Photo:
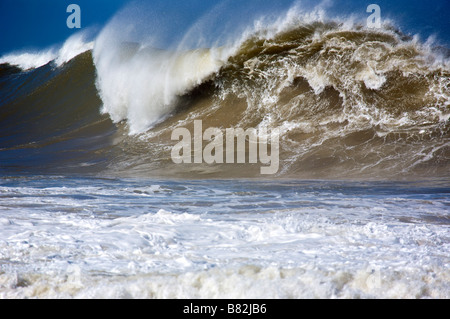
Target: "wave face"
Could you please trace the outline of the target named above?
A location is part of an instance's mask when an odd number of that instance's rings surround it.
[[[0,89],[2,98],[0,108],[0,162],[3,170],[98,172],[128,176],[171,176],[192,178],[260,177],[260,164],[173,164],[170,150],[177,142],[171,140],[171,133],[177,126],[192,129],[194,120],[203,120],[203,127],[280,129],[280,168],[276,176],[302,178],[393,178],[441,176],[448,177],[450,158],[450,72],[449,51],[406,36],[391,26],[385,25],[380,29],[368,29],[360,25],[318,18],[301,19],[290,13],[270,25],[257,24],[229,43],[208,49],[198,48],[187,50],[160,50],[143,43],[125,42],[123,38],[108,42],[114,36],[106,30],[99,35],[92,49],[62,63],[55,57],[51,63],[25,71],[14,66],[14,60],[3,58],[0,68]]]
[[[92,170],[94,166],[100,166],[97,171],[106,165],[108,160],[106,154],[111,147],[111,138],[116,129],[107,116],[101,116],[98,110],[101,104],[95,88],[95,70],[90,52],[85,52],[60,67],[56,67],[53,63],[49,63],[39,68],[23,71],[16,67],[3,64],[0,68],[1,111],[0,120],[0,159],[2,171],[21,172],[25,171],[32,172],[71,171],[75,173],[81,171]]]

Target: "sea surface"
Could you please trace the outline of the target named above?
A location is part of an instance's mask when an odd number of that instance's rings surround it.
[[[367,27],[365,9],[358,15],[336,15],[324,5],[305,8],[297,2],[286,9],[231,19],[224,3],[174,36],[170,19],[145,20],[145,12],[136,3],[120,11],[92,38],[80,31],[59,46],[35,51],[11,52],[0,57],[0,298],[420,298],[449,299],[450,291],[450,51],[444,39],[415,35],[416,29],[384,16],[379,28]],[[171,152],[179,141],[173,138],[174,129],[185,128],[194,135],[194,121],[201,121],[203,129],[216,128],[222,132],[230,128],[278,130],[279,165],[275,175],[260,175],[264,162],[250,163],[250,146],[244,150],[246,163],[232,163],[228,161],[175,163]]]

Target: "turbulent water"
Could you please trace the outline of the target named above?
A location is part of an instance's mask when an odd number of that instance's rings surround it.
[[[326,297],[418,297],[449,298],[450,122],[450,50],[407,36],[387,23],[379,29],[369,29],[359,24],[320,19],[301,22],[290,15],[281,23],[254,26],[233,40],[216,46],[173,50],[156,48],[144,43],[119,41],[107,27],[92,43],[77,37],[70,38],[60,50],[2,56],[0,63],[0,180],[0,297],[267,297],[271,298]],[[194,120],[202,120],[203,127],[280,129],[280,168],[275,175],[260,180],[260,164],[175,164],[171,159],[172,131],[180,126],[193,130]],[[355,180],[346,183],[323,180]],[[251,183],[241,178],[256,178]]]

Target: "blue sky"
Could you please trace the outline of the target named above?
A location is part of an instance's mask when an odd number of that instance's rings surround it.
[[[82,28],[95,26],[99,28],[120,8],[128,1],[124,0],[15,0],[0,0],[0,10],[1,14],[0,25],[1,30],[7,30],[6,32],[2,31],[0,47],[0,54],[14,50],[33,49],[38,49],[45,48],[63,41],[75,32],[75,29],[69,29],[66,25],[66,20],[69,15],[66,11],[67,6],[72,3],[80,5],[81,9],[81,14]]]
[[[0,27],[2,31],[0,46],[0,55],[11,51],[32,50],[47,48],[53,45],[61,43],[77,30],[67,28],[66,21],[69,14],[66,10],[67,6],[72,3],[77,4],[81,7],[82,29],[99,30],[118,10],[131,1],[127,0],[0,0]],[[386,0],[335,0],[331,2],[330,11],[343,14],[356,13],[365,14],[365,8],[372,3],[379,4],[382,9],[382,16],[395,18],[405,32],[421,33],[424,37],[434,33],[449,47],[450,41],[450,0],[402,0],[398,1]],[[196,19],[216,5],[221,0],[189,0],[181,1],[169,0],[163,1],[144,1],[148,3],[147,8],[154,8],[156,14],[164,15],[166,9],[177,11],[188,19]],[[285,6],[292,1],[286,0],[241,0],[234,3],[245,3],[247,8],[260,8],[265,5],[269,5],[273,7],[274,3],[281,6]],[[227,9],[233,8],[233,2],[230,0]]]

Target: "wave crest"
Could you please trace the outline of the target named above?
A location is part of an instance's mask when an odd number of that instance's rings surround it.
[[[83,33],[77,33],[68,38],[60,48],[54,48],[33,52],[21,52],[8,54],[0,58],[0,64],[8,64],[12,66],[16,66],[24,70],[36,69],[45,65],[53,61],[57,67],[59,67],[68,62],[77,56],[87,51],[92,50],[94,42],[86,40],[86,35]]]
[[[103,102],[102,112],[109,114],[114,122],[128,121],[130,134],[142,133],[174,111],[179,96],[185,94],[202,83],[219,69],[223,63],[218,54],[212,50],[204,49],[199,49],[181,53],[154,49],[146,47],[142,47],[138,44],[128,43],[112,47],[96,45],[94,52],[94,59],[97,70],[97,87]]]

